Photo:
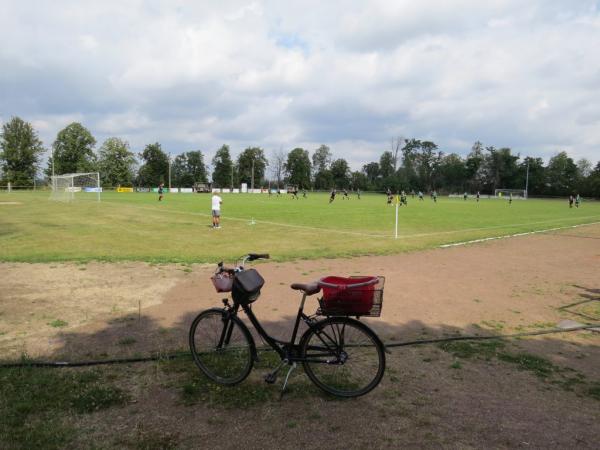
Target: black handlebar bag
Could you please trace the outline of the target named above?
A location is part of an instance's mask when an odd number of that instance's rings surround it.
[[[264,284],[264,280],[260,274],[254,269],[250,269],[239,272],[235,276],[232,287],[232,297],[235,302],[241,305],[247,305],[257,300],[260,294],[260,290]]]

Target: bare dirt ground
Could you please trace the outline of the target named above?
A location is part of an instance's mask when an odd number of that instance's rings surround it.
[[[181,385],[191,381],[186,376],[163,369],[156,363],[107,368],[133,392],[134,402],[126,406],[71,419],[98,441],[116,425],[121,440],[105,441],[109,447],[146,439],[180,448],[286,447],[365,448],[423,447],[428,448],[597,448],[600,431],[600,400],[591,388],[600,382],[600,333],[585,331],[508,341],[505,348],[513,355],[525,353],[538,356],[556,368],[553,376],[543,376],[520,365],[493,357],[464,357],[434,345],[394,348],[388,356],[388,369],[381,385],[369,395],[353,401],[333,401],[313,391],[302,373],[292,379],[299,388],[281,402],[270,400],[243,408],[229,408],[203,400],[184,406]],[[291,282],[311,281],[328,274],[373,274],[386,276],[383,316],[368,321],[385,341],[405,341],[458,334],[502,334],[551,328],[564,319],[600,324],[600,225],[489,242],[474,245],[390,256],[261,264],[256,267],[268,282],[253,309],[269,331],[286,338],[300,297],[288,288]],[[190,321],[200,310],[220,304],[221,295],[215,293],[209,279],[212,267],[199,266],[128,264],[10,264],[0,264],[0,358],[15,358],[24,352],[36,358],[67,359],[125,356],[185,349]],[[264,389],[259,377],[267,371],[265,367],[239,388]],[[308,312],[317,305],[308,301]]]

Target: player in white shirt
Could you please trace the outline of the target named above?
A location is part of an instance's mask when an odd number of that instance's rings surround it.
[[[222,198],[216,193],[214,193],[212,197],[212,216],[213,228],[219,229],[220,227],[220,211],[222,202]]]

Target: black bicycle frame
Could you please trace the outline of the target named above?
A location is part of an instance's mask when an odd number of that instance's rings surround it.
[[[299,325],[301,320],[305,322],[309,328],[315,329],[313,322],[310,317],[303,313],[303,309],[307,295],[304,293],[298,311],[291,338],[289,342],[280,340],[270,335],[263,327],[253,312],[250,305],[242,305],[243,310],[258,333],[266,342],[271,347],[277,352],[282,360],[286,359],[289,363],[303,361],[321,363],[328,363],[320,359],[310,359],[300,357],[300,345],[295,343],[297,336]],[[327,348],[331,349],[331,344],[336,348],[336,341],[329,336],[326,332],[321,333],[332,343],[328,345],[320,335],[315,333]],[[235,305],[233,309],[233,314],[237,314],[240,305]],[[222,338],[227,334],[232,333],[226,331],[229,327],[224,327]],[[331,351],[325,354],[331,356]],[[226,342],[229,340],[225,338]]]

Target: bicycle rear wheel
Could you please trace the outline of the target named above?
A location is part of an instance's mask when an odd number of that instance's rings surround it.
[[[385,354],[384,347],[377,335],[367,326],[356,320],[344,317],[332,317],[319,322],[314,327],[307,330],[301,340],[301,354],[304,359],[303,366],[306,373],[309,377],[318,387],[331,394],[343,397],[356,397],[366,394],[376,387],[382,379],[385,369]]]
[[[236,317],[220,309],[209,309],[199,314],[192,323],[189,334],[189,342],[191,353],[196,364],[204,374],[217,383],[225,385],[234,385],[244,380],[252,370],[254,347],[253,340],[246,326]]]

